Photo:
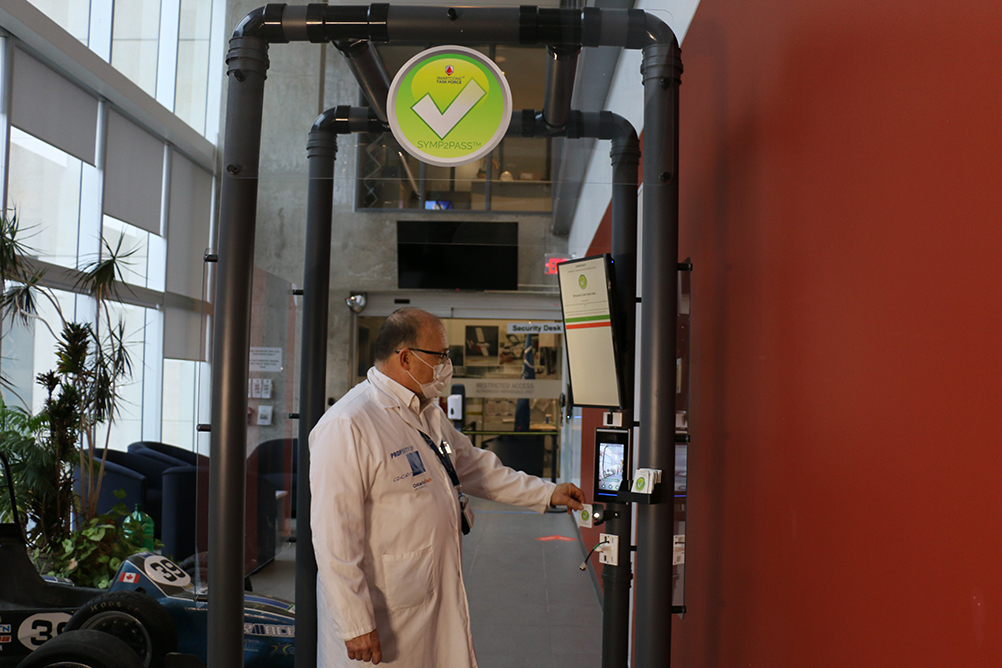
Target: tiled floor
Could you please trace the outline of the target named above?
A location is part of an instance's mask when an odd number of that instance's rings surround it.
[[[473,498],[476,515],[474,530],[464,540],[464,575],[470,606],[473,635],[480,668],[598,668],[601,664],[601,609],[590,572],[578,569],[584,555],[573,520],[567,513],[538,513]],[[273,563],[252,577],[255,592],[292,600],[294,588],[294,552],[293,548],[284,551]],[[549,536],[571,537],[571,541],[536,539]]]

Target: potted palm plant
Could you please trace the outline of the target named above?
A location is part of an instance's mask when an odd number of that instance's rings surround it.
[[[97,542],[113,543],[116,538],[108,533],[109,517],[99,518],[97,502],[104,472],[104,456],[117,411],[120,388],[131,378],[131,365],[123,320],[114,318],[109,302],[117,301],[125,264],[134,251],[123,251],[121,237],[115,247],[103,241],[103,254],[82,268],[75,290],[93,298],[97,310],[94,322],[76,322],[66,319],[58,301],[44,279],[44,270],[31,260],[32,250],[25,242],[16,211],[0,214],[0,335],[19,325],[46,326],[55,338],[56,360],[54,368],[38,374],[36,380],[46,390],[43,406],[36,415],[27,407],[0,405],[0,446],[11,458],[15,488],[27,526],[28,543],[41,555],[57,558],[74,551],[82,530],[101,539],[84,543],[90,548]],[[57,314],[55,324],[39,316],[40,300],[46,300]],[[1,373],[0,383],[13,390]],[[101,425],[107,426],[101,443]]]

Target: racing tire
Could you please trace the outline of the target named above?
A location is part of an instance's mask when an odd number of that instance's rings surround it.
[[[48,641],[21,661],[16,668],[55,668],[59,666],[71,666],[75,668],[143,668],[143,663],[133,650],[124,642],[105,633],[92,630],[65,631]]]
[[[67,631],[80,629],[97,631],[113,636],[122,641],[139,657],[144,668],[163,668],[166,655],[177,650],[178,638],[174,622],[161,604],[147,595],[132,591],[120,591],[100,595],[92,599],[75,613],[66,624]]]

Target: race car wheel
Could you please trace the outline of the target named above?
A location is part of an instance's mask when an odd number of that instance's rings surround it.
[[[165,654],[176,651],[178,643],[177,633],[172,619],[160,603],[145,594],[131,591],[123,591],[103,594],[92,599],[75,613],[66,624],[66,630],[83,629],[98,631],[114,636],[124,642],[140,657],[144,668],[163,668]]]
[[[99,631],[89,630],[77,630],[64,632],[48,641],[21,661],[16,668],[142,668],[143,663],[133,650],[124,642]]]

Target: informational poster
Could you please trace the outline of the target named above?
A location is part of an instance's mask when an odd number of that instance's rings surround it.
[[[566,262],[558,265],[559,281],[567,351],[574,404],[579,406],[620,407],[620,396],[613,328],[607,256],[600,256]]]
[[[254,372],[280,372],[283,368],[283,348],[279,347],[251,347],[249,357],[249,371]]]

